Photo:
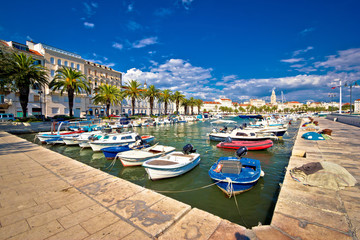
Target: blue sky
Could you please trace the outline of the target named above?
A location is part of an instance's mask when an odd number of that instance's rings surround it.
[[[72,1],[64,0],[60,3],[53,1],[19,1],[3,2],[0,11],[0,39],[25,43],[26,39],[43,43],[80,54],[85,59],[109,66],[124,73],[124,82],[131,78],[154,85],[158,88],[182,91],[186,96],[210,100],[222,97],[226,97],[239,102],[251,98],[263,98],[268,100],[274,87],[278,98],[282,90],[287,101],[298,100],[330,101],[329,93],[335,93],[339,96],[338,89],[331,90],[332,85],[337,87],[339,79],[346,81],[354,81],[360,79],[360,33],[359,29],[360,17],[360,0],[344,0],[340,1],[326,0],[299,1],[237,0],[227,1],[203,0],[109,1]],[[349,101],[349,88],[343,88],[344,102]],[[353,87],[353,99],[360,98],[360,90]]]

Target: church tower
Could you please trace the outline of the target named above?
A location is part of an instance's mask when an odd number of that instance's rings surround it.
[[[147,89],[147,84],[145,79],[144,88],[145,89]]]
[[[275,91],[273,88],[271,98],[271,103],[272,105],[276,105],[277,104],[276,99]]]

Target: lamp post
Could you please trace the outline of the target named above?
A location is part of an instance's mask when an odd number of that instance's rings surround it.
[[[328,96],[330,97],[331,103],[330,101],[331,106],[330,104],[331,110],[332,112],[333,106],[332,107],[333,98],[336,97],[336,94],[334,93],[329,93]]]
[[[351,81],[353,82],[347,81],[344,86],[347,87],[349,86],[350,90],[350,116],[352,113],[352,87],[354,86],[358,86],[358,83],[357,82],[358,80],[355,81]]]

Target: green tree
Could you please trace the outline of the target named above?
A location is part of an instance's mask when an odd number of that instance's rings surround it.
[[[121,104],[121,103],[124,98],[124,96],[120,89],[115,86],[106,84],[104,85],[99,86],[97,94],[92,98],[94,104],[105,104],[106,106],[106,113],[109,118],[110,112],[110,105],[114,105]]]
[[[185,98],[185,96],[178,91],[177,91],[172,95],[172,99],[175,103],[176,107],[176,114],[180,113],[179,112],[179,108],[180,104]]]
[[[61,95],[66,91],[68,95],[69,109],[69,114],[71,118],[73,115],[74,94],[86,93],[89,94],[92,92],[84,74],[79,71],[78,70],[63,66],[62,68],[57,70],[54,79],[50,82],[49,86],[53,91],[59,90]]]
[[[198,114],[200,114],[201,110],[200,112],[202,105],[203,107],[203,101],[200,99],[196,99],[195,102],[196,107],[197,105],[198,110]],[[205,112],[205,109],[204,110]]]
[[[20,94],[19,98],[23,113],[23,117],[27,117],[27,107],[29,99],[30,87],[36,84],[43,87],[48,84],[48,76],[47,71],[44,67],[37,63],[37,61],[31,57],[23,53],[18,54],[14,52],[10,53],[1,50],[0,61],[0,74],[1,84],[0,84],[3,89],[12,85],[13,90],[18,90]]]
[[[136,114],[135,113],[135,103],[137,99],[141,99],[143,96],[143,91],[144,91],[141,87],[140,89],[141,84],[137,81],[135,80],[131,80],[125,84],[124,91],[124,96],[127,97],[131,98],[132,104],[132,115]]]
[[[189,101],[189,100],[185,98],[181,101],[181,104],[184,108],[184,114],[187,115],[188,113],[187,109],[188,111]]]
[[[195,105],[195,98],[191,97],[190,98],[188,101],[188,106],[190,106],[191,110],[191,115],[194,115],[193,109]]]
[[[168,105],[171,101],[172,97],[172,91],[168,89],[166,89],[162,91],[161,95],[161,99],[164,104],[165,110],[165,116],[167,113]]]
[[[150,106],[150,116],[153,115],[153,108],[155,99],[159,99],[160,97],[160,90],[155,88],[155,86],[154,85],[150,85],[148,89],[144,92],[144,97],[148,99]]]

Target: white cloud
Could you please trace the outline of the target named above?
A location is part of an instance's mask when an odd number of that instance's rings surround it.
[[[301,31],[300,34],[300,35],[304,36],[311,32],[315,30],[315,28],[311,27],[309,28],[307,28]]]
[[[282,62],[289,63],[293,63],[297,62],[304,61],[304,58],[290,58],[292,59],[287,59],[279,60]]]
[[[150,38],[145,38],[140,40],[133,43],[132,42],[132,47],[135,48],[141,48],[158,43],[158,37],[148,37]]]
[[[93,23],[88,22],[84,22],[84,26],[87,28],[94,28],[95,26],[95,24]]]
[[[143,82],[146,80],[148,84],[154,84],[158,88],[164,89],[165,88],[171,89],[175,91],[181,91],[193,94],[196,92],[203,92],[209,91],[209,93],[214,92],[213,88],[210,88],[204,85],[207,80],[212,78],[211,72],[212,70],[211,68],[207,69],[200,67],[193,66],[188,62],[184,60],[180,59],[171,59],[160,65],[154,64],[150,69],[150,71],[144,71],[134,68],[128,70],[124,75],[124,80],[127,81],[133,79]]]
[[[115,42],[114,42],[112,46],[114,48],[121,50],[123,49],[123,44],[122,44]]]
[[[27,40],[32,41],[34,40],[28,35],[26,37]],[[1,26],[0,29],[1,31]]]
[[[84,6],[84,11],[87,16],[88,17],[89,17],[93,16],[96,12],[96,10],[95,10],[98,6],[98,4],[94,2],[93,2],[89,4],[84,2],[83,4]]]
[[[360,48],[355,48],[346,50],[340,51],[339,50],[337,55],[333,55],[327,56],[327,60],[323,62],[316,62],[315,65],[316,67],[333,68],[338,71],[360,71]]]
[[[191,4],[194,0],[181,0],[182,4],[187,11],[189,9]]]
[[[235,75],[227,75],[229,76],[224,76],[223,75],[222,80],[226,82],[226,81],[233,80],[234,80],[238,77]]]
[[[128,25],[126,25],[129,30],[135,31],[142,28],[142,26],[138,23],[134,21],[131,21],[131,20],[126,24]]]
[[[293,57],[297,56],[297,55],[305,53],[315,48],[311,46],[309,46],[305,49],[302,49],[294,51],[293,53]]]

